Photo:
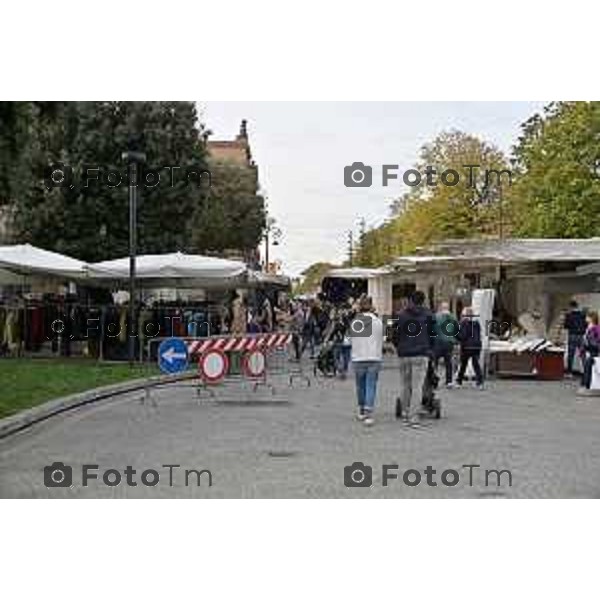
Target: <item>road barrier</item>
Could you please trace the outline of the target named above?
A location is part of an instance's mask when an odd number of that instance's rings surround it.
[[[290,360],[289,349],[293,337],[291,333],[276,333],[218,336],[186,341],[189,356],[198,356],[199,376],[205,386],[220,383],[224,380],[239,377],[253,381],[255,392],[259,385],[268,386],[274,394],[275,389],[268,379],[270,375],[283,375],[288,377],[288,383],[291,387],[295,379],[301,377],[309,387],[310,379],[303,373],[300,365]],[[239,372],[233,372],[231,368],[234,362],[240,366]]]
[[[292,340],[292,334],[288,333],[268,333],[266,334],[255,334],[243,336],[215,336],[191,341],[187,341],[188,352],[190,356],[197,354],[201,354],[210,350],[220,350],[224,352],[237,352],[250,351],[256,349],[269,349],[286,347]]]
[[[289,353],[293,336],[289,333],[275,333],[237,335],[220,335],[200,338],[190,337],[152,339],[148,345],[148,356],[151,356],[150,345],[156,343],[160,344],[158,358],[162,370],[173,365],[175,360],[180,360],[180,352],[173,344],[185,346],[190,363],[197,363],[198,384],[196,389],[199,398],[204,391],[214,397],[213,388],[218,384],[232,380],[252,382],[254,392],[261,386],[266,386],[275,395],[276,389],[269,377],[276,375],[287,377],[289,386],[293,385],[295,379],[300,378],[306,383],[307,387],[311,385],[311,380],[302,370],[301,364],[291,360]]]

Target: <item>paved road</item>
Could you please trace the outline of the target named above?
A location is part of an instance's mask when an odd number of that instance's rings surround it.
[[[576,398],[574,383],[539,383],[527,381],[491,381],[483,392],[469,388],[440,392],[445,406],[445,416],[421,431],[407,430],[392,415],[397,378],[396,370],[387,367],[382,374],[376,425],[369,429],[353,419],[354,396],[353,381],[323,381],[306,388],[299,382],[289,390],[282,379],[276,396],[235,383],[220,391],[217,398],[198,401],[192,387],[167,387],[154,392],[158,407],[140,404],[135,393],[55,417],[0,442],[0,497],[145,497],[271,498],[294,497],[327,498],[420,497],[483,498],[506,497],[600,497],[600,398]],[[59,460],[73,467],[73,488],[45,488],[43,467]],[[372,487],[345,488],[344,467],[358,460],[373,467]],[[129,477],[139,485],[128,487],[124,473],[120,485],[111,487],[101,481],[105,469],[125,470],[128,465],[137,470]],[[92,480],[86,488],[81,485],[82,464],[97,464],[100,482]],[[399,479],[382,486],[382,464],[397,464]],[[155,469],[161,478],[157,486],[144,486],[139,478],[145,469]],[[410,487],[401,480],[407,469],[421,470],[421,485]],[[454,468],[460,479],[456,486],[442,485],[441,473]],[[508,474],[503,474],[498,487],[496,474],[491,473],[485,486],[485,469],[512,471],[512,487],[508,486]],[[211,470],[212,487],[207,473],[200,475],[200,487],[193,472],[185,485],[184,469]],[[439,485],[429,487],[424,469],[430,465],[437,472],[428,476]],[[465,464],[482,465],[472,469],[472,486]],[[179,464],[180,468],[173,467],[171,486],[167,464]],[[452,483],[456,475],[448,472],[445,481]]]

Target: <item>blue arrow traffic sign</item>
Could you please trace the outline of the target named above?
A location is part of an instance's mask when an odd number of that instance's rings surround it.
[[[188,366],[188,356],[187,347],[184,341],[179,338],[170,338],[161,342],[158,349],[158,366],[163,373],[174,374],[186,370]]]

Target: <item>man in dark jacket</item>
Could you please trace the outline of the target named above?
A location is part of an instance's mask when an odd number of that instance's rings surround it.
[[[568,334],[567,351],[567,373],[572,375],[574,358],[577,351],[581,348],[583,339],[587,326],[585,314],[578,306],[577,301],[570,301],[570,308],[565,317],[563,328],[567,330]]]
[[[479,321],[473,315],[472,307],[465,307],[463,311],[463,316],[459,324],[459,332],[457,337],[460,344],[460,365],[457,380],[458,386],[462,385],[468,363],[471,361],[475,375],[478,388],[483,388],[483,375],[479,360],[482,347],[481,336],[481,327]]]
[[[416,291],[409,300],[407,308],[398,314],[394,323],[392,339],[398,355],[401,380],[400,400],[402,404],[403,413],[406,417],[406,423],[410,426],[419,427],[419,409],[421,405],[423,387],[427,371],[428,362],[433,356],[433,349],[435,337],[435,319],[432,313],[423,306],[425,296],[421,291]]]

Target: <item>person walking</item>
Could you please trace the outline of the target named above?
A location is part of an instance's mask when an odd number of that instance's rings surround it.
[[[434,347],[435,366],[436,372],[440,359],[443,361],[445,369],[445,383],[447,388],[453,387],[453,353],[457,335],[459,330],[459,325],[457,321],[450,311],[448,302],[442,302],[436,317],[436,337]]]
[[[573,376],[573,364],[576,353],[580,350],[587,325],[584,312],[578,307],[578,303],[572,299],[569,310],[566,314],[564,319],[563,328],[567,330],[567,374]]]
[[[458,338],[460,344],[460,365],[457,378],[457,385],[461,386],[464,378],[469,361],[471,361],[475,375],[478,389],[483,389],[483,375],[479,359],[482,347],[481,336],[481,327],[479,321],[474,317],[472,307],[464,307],[459,327]]]
[[[290,330],[292,334],[292,343],[294,351],[295,360],[300,362],[302,355],[303,348],[302,337],[304,332],[306,316],[304,308],[301,302],[291,303],[290,309],[291,315]]]
[[[315,314],[315,300],[310,300],[305,307],[305,312],[303,338],[301,353],[303,353],[308,346],[309,350],[309,356],[311,360],[315,358],[317,334],[317,324]]]
[[[594,311],[589,311],[586,318],[587,326],[581,345],[582,360],[583,366],[582,389],[589,390],[591,386],[592,374],[595,359],[600,355],[600,329],[598,313]]]
[[[357,418],[367,426],[373,425],[374,421],[373,416],[377,390],[378,377],[382,362],[383,336],[383,323],[374,313],[371,298],[366,297],[361,299],[358,313],[350,325],[351,353],[352,366],[355,374],[356,391],[358,404],[358,411]],[[353,335],[353,332],[369,333],[367,335]]]
[[[337,309],[331,322],[333,323],[330,338],[334,345],[334,353],[336,364],[336,369],[341,379],[346,379],[351,357],[351,341],[348,333],[354,315],[348,308],[342,307]]]
[[[416,428],[420,426],[420,420],[419,413],[422,402],[423,388],[427,372],[428,363],[433,357],[433,352],[435,336],[435,319],[431,311],[423,306],[426,297],[421,291],[417,291],[412,294],[406,306],[397,316],[392,334],[392,340],[398,356],[401,383],[400,392],[400,400],[405,422],[408,426]]]

